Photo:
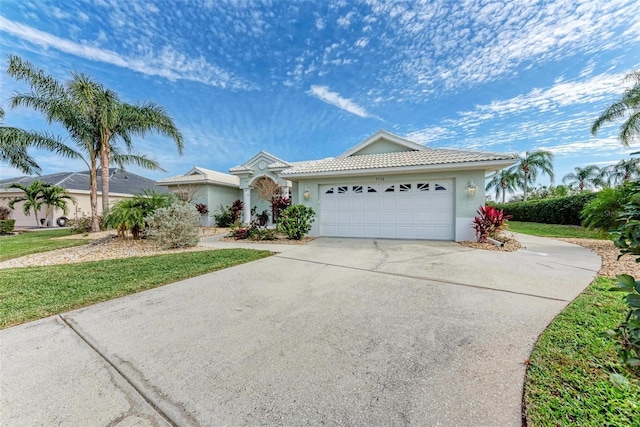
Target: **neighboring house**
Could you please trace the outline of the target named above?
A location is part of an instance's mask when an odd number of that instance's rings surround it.
[[[221,204],[226,206],[238,198],[244,201],[244,219],[249,218],[250,207],[257,206],[258,214],[267,203],[257,199],[253,186],[258,179],[266,177],[277,183],[294,203],[302,203],[313,208],[317,215],[310,234],[314,236],[451,240],[461,241],[475,238],[471,225],[477,210],[484,202],[484,183],[486,173],[500,170],[516,163],[515,155],[487,152],[429,148],[385,131],[381,130],[336,158],[298,162],[288,162],[262,151],[242,165],[231,168],[228,174],[195,167],[184,175],[158,181],[158,185],[166,186],[175,193],[181,185],[197,189],[198,201],[207,204],[211,210]]]
[[[38,180],[64,188],[76,199],[75,203],[68,201],[68,211],[66,215],[59,209],[53,209],[48,218],[45,219],[45,225],[56,226],[59,218],[64,217],[71,219],[82,217],[89,217],[91,213],[89,183],[89,171],[81,172],[64,172],[40,176],[25,176],[0,180],[0,205],[6,206],[11,199],[23,194],[19,189],[6,188],[9,184],[16,183],[26,186],[30,185],[33,181]],[[111,206],[121,200],[150,189],[162,193],[168,193],[167,188],[158,186],[155,181],[117,168],[110,168],[110,186],[109,197]],[[23,203],[16,203],[12,216],[16,221],[16,227],[36,227],[36,221],[32,211],[28,217],[23,212]],[[98,169],[98,213],[102,214],[101,185],[100,172]],[[39,214],[39,218],[43,218],[47,207],[43,206]]]

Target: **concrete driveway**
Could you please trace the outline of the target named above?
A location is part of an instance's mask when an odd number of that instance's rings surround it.
[[[473,250],[448,242],[404,241],[360,239],[318,239],[304,246],[286,247],[287,251],[269,258],[5,330],[0,331],[0,421],[1,425],[205,425],[369,425],[516,426],[521,424],[521,398],[525,362],[538,335],[561,310],[590,283],[600,266],[600,258],[585,248],[547,239],[519,236],[527,248],[510,254]],[[227,244],[205,241],[210,246]]]

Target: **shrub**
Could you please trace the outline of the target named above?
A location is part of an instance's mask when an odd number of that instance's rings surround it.
[[[4,220],[0,220],[0,234],[8,234],[13,232],[15,225],[15,219],[2,219]]]
[[[147,218],[159,209],[169,207],[176,200],[174,195],[170,194],[159,194],[151,191],[117,202],[107,215],[106,222],[107,226],[117,229],[120,236],[123,237],[128,230],[135,240],[141,238],[146,226]]]
[[[85,216],[77,218],[67,220],[67,225],[70,229],[73,234],[82,234],[91,232],[91,216]],[[98,221],[100,225],[100,229],[103,230],[106,228],[105,220],[102,216],[98,216]]]
[[[571,196],[540,200],[502,204],[493,203],[490,205],[503,210],[507,214],[511,216],[514,221],[523,221],[553,224],[574,225],[581,225],[581,220],[580,215],[586,204],[596,197],[596,193],[582,192]]]
[[[291,206],[291,199],[287,197],[283,197],[282,195],[277,195],[279,196],[275,197],[270,201],[272,209],[272,215],[276,224],[279,217],[280,212],[290,206]]]
[[[197,203],[196,202],[195,207],[199,213],[199,214],[204,215],[208,214],[209,212],[208,206],[205,204],[201,203]]]
[[[616,228],[619,224],[619,215],[629,201],[631,193],[631,184],[627,184],[614,188],[606,188],[598,192],[595,198],[587,203],[581,213],[581,218],[583,221],[583,225],[591,229],[598,229],[604,232],[609,232]]]
[[[250,230],[248,234],[250,239],[255,241],[276,240],[276,235],[274,230],[265,228],[255,228]]]
[[[222,204],[218,208],[218,213],[214,214],[214,218],[216,226],[221,227],[231,227],[234,222],[233,217],[230,206],[225,208]]]
[[[243,212],[244,204],[239,198],[232,203],[230,209],[232,217],[232,222],[234,222],[239,221],[241,213]]]
[[[9,220],[12,214],[12,209],[6,206],[0,206],[0,220]]]
[[[201,220],[200,215],[196,208],[192,205],[188,203],[180,201],[172,204],[171,206],[158,209],[148,217],[149,229],[149,237],[157,239],[161,246],[168,249],[173,248],[196,246],[199,240],[200,224]]]
[[[315,213],[313,209],[302,204],[296,204],[288,207],[279,213],[277,221],[277,230],[287,235],[288,238],[292,240],[299,240],[311,230],[311,225],[314,220]]]
[[[472,226],[474,228],[478,242],[485,242],[488,237],[495,238],[500,230],[502,230],[506,223],[511,217],[510,215],[505,215],[504,211],[491,206],[480,206],[477,212],[479,214],[474,219]]]

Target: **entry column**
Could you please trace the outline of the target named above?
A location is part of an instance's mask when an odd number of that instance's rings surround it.
[[[250,195],[251,191],[251,188],[244,188],[243,191],[244,200],[243,203],[244,206],[243,213],[244,218],[243,219],[244,224],[248,225],[251,221],[251,199]]]

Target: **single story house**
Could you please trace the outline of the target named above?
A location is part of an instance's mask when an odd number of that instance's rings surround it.
[[[46,209],[44,205],[39,212],[39,218],[45,219],[44,225],[53,226],[63,224],[59,219],[63,217],[70,219],[91,216],[89,176],[89,170],[80,172],[64,172],[39,176],[25,176],[0,180],[0,206],[7,206],[10,201],[16,197],[24,195],[22,190],[6,187],[14,182],[28,187],[33,181],[37,180],[54,185],[65,188],[71,196],[75,198],[75,202],[68,201],[68,211],[65,215],[61,209],[53,208],[48,218],[44,217]],[[110,168],[110,188],[109,192],[110,204],[112,206],[119,201],[141,193],[146,190],[153,190],[160,193],[168,193],[167,188],[156,185],[155,181],[130,172],[115,168]],[[15,227],[33,227],[37,226],[35,217],[32,211],[28,217],[23,212],[23,203],[17,203],[14,207],[12,218],[16,220]],[[98,170],[98,214],[102,214],[101,185],[100,170]]]
[[[267,202],[259,199],[254,187],[258,179],[269,179],[281,187],[283,193],[290,196],[293,203],[301,203],[314,209],[316,217],[310,234],[314,236],[449,240],[461,241],[475,238],[471,225],[477,210],[485,202],[484,187],[486,175],[517,163],[514,155],[489,152],[430,148],[381,130],[337,157],[309,161],[289,162],[262,151],[243,164],[230,169],[228,174],[197,167],[182,175],[158,181],[158,185],[166,186],[173,192],[189,187],[197,193],[197,200],[213,210],[220,205],[227,206],[237,199],[244,201],[244,219],[250,218],[250,209],[256,205],[258,213],[270,207]]]

